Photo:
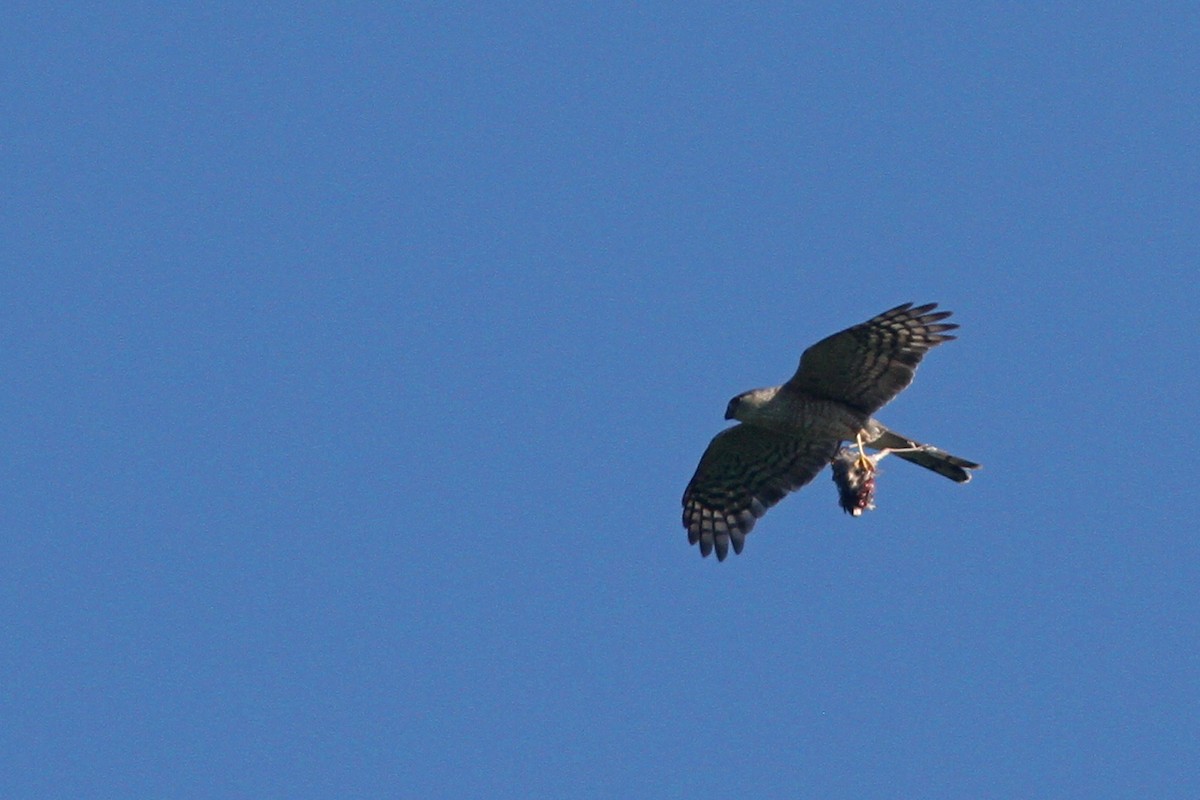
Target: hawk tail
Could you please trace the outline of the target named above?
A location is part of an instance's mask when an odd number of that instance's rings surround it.
[[[970,482],[972,476],[970,470],[978,469],[982,465],[955,456],[931,445],[923,444],[893,432],[875,422],[880,432],[874,439],[865,443],[870,447],[879,450],[887,449],[892,451],[897,457],[921,466],[958,483]]]

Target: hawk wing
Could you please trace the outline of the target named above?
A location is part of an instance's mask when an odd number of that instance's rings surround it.
[[[912,382],[916,367],[927,352],[937,345],[955,338],[944,333],[959,326],[940,322],[952,314],[947,311],[932,313],[936,303],[913,307],[912,303],[905,303],[862,323],[825,338],[803,352],[797,372],[784,386],[785,390],[842,402],[867,414],[873,414]]]
[[[683,520],[691,544],[699,543],[702,556],[708,556],[715,548],[718,560],[725,560],[731,542],[735,553],[741,553],[746,536],[760,517],[787,494],[809,482],[829,463],[840,442],[830,439],[816,440],[739,423],[717,435],[708,446],[683,496]]]

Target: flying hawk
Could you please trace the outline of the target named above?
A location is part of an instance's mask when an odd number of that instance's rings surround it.
[[[935,312],[937,303],[915,306],[909,302],[817,342],[803,353],[796,373],[784,385],[751,390],[735,396],[726,407],[725,419],[740,422],[712,439],[683,495],[683,522],[691,544],[698,544],[703,557],[715,551],[719,561],[725,559],[731,546],[739,554],[758,518],[790,492],[805,486],[838,455],[843,441],[856,443],[856,457],[835,466],[843,507],[855,514],[872,505],[874,464],[880,456],[867,456],[863,447],[895,455],[964,484],[979,465],[891,432],[871,416],[912,382],[917,365],[930,349],[956,337],[945,334],[959,326],[943,322],[952,312]]]

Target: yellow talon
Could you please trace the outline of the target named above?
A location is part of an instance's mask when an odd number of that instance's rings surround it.
[[[856,442],[858,450],[858,456],[856,462],[856,467],[861,470],[867,472],[873,472],[875,468],[874,462],[865,454],[861,430],[856,435]]]

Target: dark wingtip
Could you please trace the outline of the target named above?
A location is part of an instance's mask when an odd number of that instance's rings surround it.
[[[727,536],[723,535],[716,535],[714,538],[714,543],[718,561],[724,561],[728,554],[729,540]]]

